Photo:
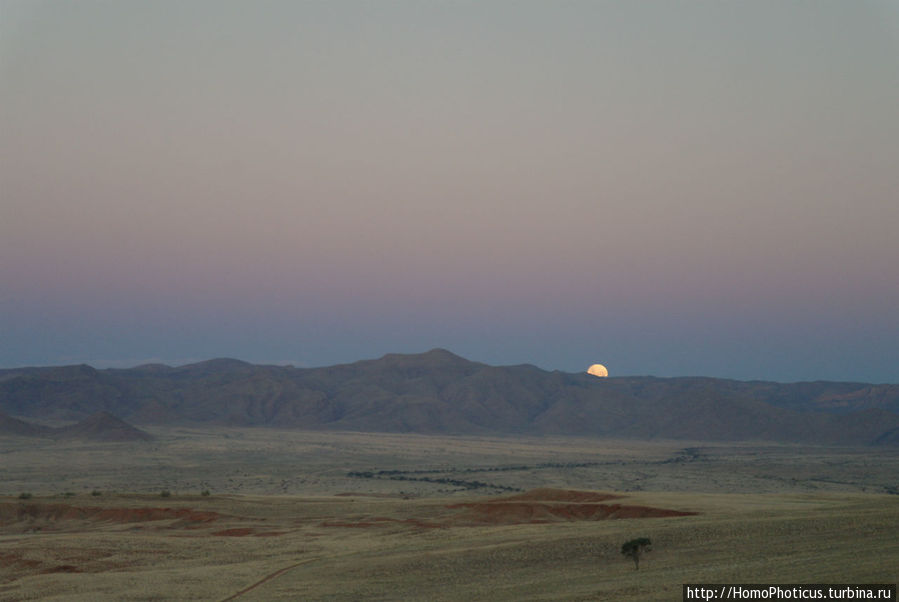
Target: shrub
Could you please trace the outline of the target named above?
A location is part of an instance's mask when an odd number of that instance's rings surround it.
[[[93,490],[91,493],[92,496],[100,496],[103,494],[98,490]]]
[[[635,570],[639,569],[639,561],[641,556],[645,553],[651,551],[651,542],[649,538],[643,537],[631,540],[622,545],[621,552],[623,555],[633,560],[635,564]]]
[[[28,492],[23,492],[18,495],[19,499],[23,499],[23,500],[32,498],[32,494]]]
[[[170,491],[166,490],[162,490],[160,495],[162,496],[160,497],[167,498],[171,496],[171,495]]]
[[[207,497],[210,496],[210,491],[208,490],[204,490],[201,492],[201,496]]]

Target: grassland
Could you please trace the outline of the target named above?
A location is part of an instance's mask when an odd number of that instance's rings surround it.
[[[232,429],[157,429],[153,443],[98,444],[5,438],[0,442],[0,600],[190,600],[393,600],[676,600],[684,582],[896,582],[899,577],[899,497],[895,496],[899,463],[897,450],[734,444],[457,437]],[[638,570],[618,553],[624,540],[650,536],[655,547]],[[648,507],[693,514],[652,518],[609,518],[635,516],[630,507]],[[613,493],[616,498],[575,494],[570,490]]]

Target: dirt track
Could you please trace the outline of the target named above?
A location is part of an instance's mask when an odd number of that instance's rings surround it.
[[[228,597],[221,600],[221,602],[227,602],[235,599],[255,589],[269,581],[276,578],[293,569],[304,564],[312,562],[317,559],[314,558],[301,561],[285,567],[267,575],[258,581]]]

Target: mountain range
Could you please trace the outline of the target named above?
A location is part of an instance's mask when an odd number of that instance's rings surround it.
[[[662,378],[646,376],[599,378],[589,375],[543,370],[531,365],[493,366],[471,361],[439,348],[420,354],[389,354],[377,359],[319,368],[255,365],[232,359],[218,359],[177,367],[155,364],[126,369],[95,369],[86,365],[0,370],[0,411],[15,417],[74,422],[103,411],[134,424],[197,424],[416,433],[566,435],[649,439],[748,440],[833,444],[870,444],[899,445],[899,385],[838,382],[781,383],[696,377]]]

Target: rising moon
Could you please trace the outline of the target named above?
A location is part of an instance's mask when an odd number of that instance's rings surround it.
[[[593,364],[588,368],[587,373],[594,376],[603,378],[608,376],[608,371],[606,367],[601,364]]]

